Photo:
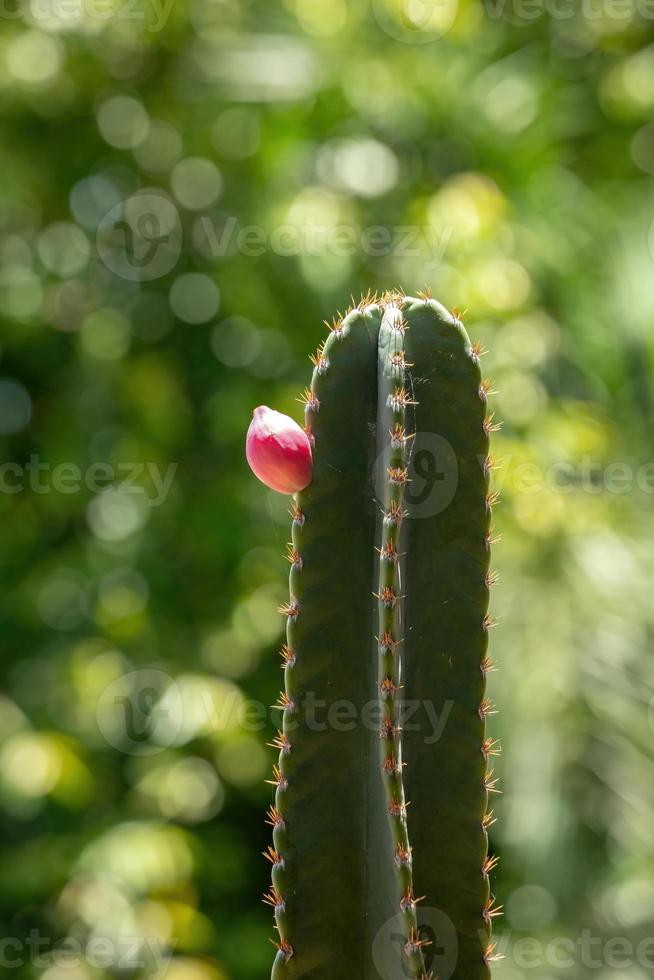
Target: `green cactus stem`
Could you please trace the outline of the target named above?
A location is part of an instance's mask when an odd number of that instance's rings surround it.
[[[428,296],[412,299],[393,293],[379,299],[368,297],[336,322],[315,357],[312,381],[305,394],[305,428],[313,443],[313,480],[293,501],[289,599],[282,610],[287,620],[286,642],[282,649],[285,683],[280,702],[279,760],[274,770],[275,797],[267,818],[273,829],[273,845],[266,854],[272,865],[272,886],[265,900],[273,907],[278,938],[271,980],[463,980],[489,980],[492,918],[499,913],[489,892],[488,795],[495,787],[487,763],[496,748],[484,732],[490,705],[486,698],[490,524],[488,436],[490,425],[476,351],[458,320]],[[439,462],[433,441],[445,447],[447,493],[424,501],[411,485],[422,481],[423,461]]]

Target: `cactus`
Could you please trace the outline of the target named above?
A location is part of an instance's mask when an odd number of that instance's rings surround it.
[[[311,387],[305,392],[305,428],[313,449],[312,482],[293,497],[289,600],[281,610],[287,618],[287,637],[282,650],[285,685],[279,704],[283,722],[274,743],[280,753],[273,777],[275,797],[267,818],[273,829],[271,890],[265,898],[273,908],[278,936],[271,980],[437,980],[488,980],[492,958],[491,921],[498,914],[488,880],[496,859],[488,856],[489,794],[496,787],[487,761],[498,749],[484,732],[492,707],[486,696],[489,575],[490,519],[494,498],[489,492],[487,386],[481,379],[478,348],[471,344],[459,319],[425,294],[414,300],[393,292],[380,299],[369,296],[332,325],[329,337],[316,353]],[[412,488],[411,473],[424,476],[434,440],[446,450],[449,489],[442,500],[426,504]]]

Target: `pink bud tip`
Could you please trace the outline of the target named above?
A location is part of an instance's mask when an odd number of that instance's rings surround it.
[[[312,481],[312,454],[309,438],[302,428],[290,417],[264,406],[255,408],[247,434],[246,443],[246,458],[253,472],[265,485],[276,491],[287,494],[291,494],[303,489]]]

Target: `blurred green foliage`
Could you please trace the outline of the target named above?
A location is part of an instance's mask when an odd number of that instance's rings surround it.
[[[0,105],[3,117],[0,200],[0,372],[2,693],[0,703],[0,920],[4,976],[58,980],[151,976],[164,951],[167,980],[259,980],[270,969],[272,924],[258,897],[267,885],[265,808],[273,721],[259,724],[247,706],[272,704],[279,686],[277,604],[285,594],[286,501],[256,484],[244,465],[243,440],[253,406],[264,402],[298,417],[295,396],[309,379],[306,355],[322,337],[320,322],[367,288],[431,288],[491,350],[484,362],[498,392],[491,403],[505,426],[495,438],[498,531],[493,694],[502,709],[491,725],[504,744],[493,846],[503,855],[495,889],[507,912],[500,928],[500,978],[643,980],[654,972],[654,950],[635,952],[654,923],[654,761],[652,635],[652,362],[654,354],[654,39],[651,11],[645,2],[553,4],[315,0],[182,0],[168,5],[151,0],[24,0],[0,12]],[[571,966],[568,949],[550,945],[555,936],[577,943]],[[591,963],[581,948],[584,934],[593,938]],[[606,947],[618,937],[633,953]],[[525,937],[542,945],[524,955]]]

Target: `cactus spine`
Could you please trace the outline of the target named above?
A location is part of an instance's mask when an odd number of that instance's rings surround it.
[[[279,703],[284,720],[275,742],[280,756],[274,771],[275,799],[267,817],[273,828],[272,885],[266,900],[273,906],[278,939],[271,980],[437,980],[489,980],[491,918],[498,914],[489,891],[488,794],[494,787],[486,762],[496,748],[485,736],[488,612],[490,517],[487,393],[481,379],[477,356],[459,320],[427,296],[414,299],[391,293],[380,300],[368,297],[336,323],[315,356],[311,386],[305,394],[305,428],[314,444],[313,481],[293,498],[292,529],[286,642],[282,650],[286,686]],[[456,485],[442,506],[412,509],[410,470],[425,453],[420,439],[441,439],[451,450]]]

